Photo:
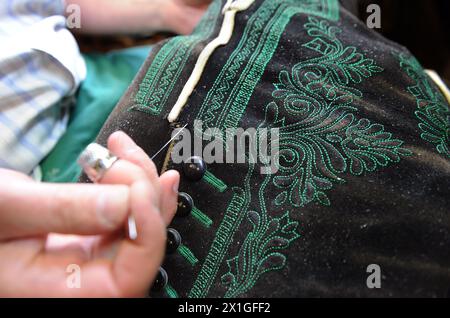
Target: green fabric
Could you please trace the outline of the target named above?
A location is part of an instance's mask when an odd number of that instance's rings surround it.
[[[152,48],[147,46],[117,51],[106,54],[88,54],[84,55],[88,71],[86,80],[82,83],[77,96],[77,101],[67,131],[50,154],[41,164],[43,182],[76,182],[81,171],[76,161],[82,150],[94,140],[109,115],[133,79]]]

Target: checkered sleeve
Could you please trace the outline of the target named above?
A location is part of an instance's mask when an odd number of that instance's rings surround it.
[[[0,54],[0,167],[30,173],[48,154],[65,131],[68,120],[68,109],[62,100],[74,91],[79,82],[79,78],[55,55],[27,44],[25,40],[18,41],[17,39],[26,39],[26,36],[32,34],[33,28],[47,19],[63,13],[63,1],[43,0],[28,1],[22,0],[5,0],[0,3],[0,41],[5,47]],[[52,37],[44,32],[51,32],[52,28],[45,28],[38,36]],[[76,58],[80,58],[79,53],[76,49],[75,52],[67,52]],[[59,21],[64,21],[61,15]],[[67,32],[66,37],[71,35]]]

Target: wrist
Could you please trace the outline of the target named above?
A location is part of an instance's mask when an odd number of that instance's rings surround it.
[[[179,28],[178,25],[181,18],[179,10],[172,0],[163,0],[159,8],[160,26],[161,31],[165,31],[177,33]]]
[[[161,16],[164,22],[164,26],[165,30],[180,34],[190,34],[194,29],[209,6],[210,1],[206,0],[192,0],[191,2],[187,0],[165,0],[165,5],[162,7]]]

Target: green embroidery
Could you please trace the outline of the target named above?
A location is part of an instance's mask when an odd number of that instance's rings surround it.
[[[206,127],[218,127],[224,129],[237,126],[256,85],[277,47],[280,38],[287,24],[294,15],[301,12],[312,14],[335,20],[339,17],[338,0],[291,0],[287,1],[273,0],[266,0],[249,20],[239,44],[228,60],[207,96],[196,119],[201,119]],[[234,189],[239,192],[234,196],[227,210],[199,274],[190,292],[188,297],[205,297],[215,279],[220,266],[232,241],[234,234],[241,224],[250,203],[250,191],[249,180],[253,172],[252,166],[245,182],[245,191],[241,189]],[[228,96],[227,102],[223,101]],[[223,119],[228,114],[227,120]]]
[[[193,218],[194,218],[204,226],[204,227],[209,228],[213,223],[213,221],[206,215],[201,211],[197,208],[195,206],[192,210],[191,214]]]
[[[229,271],[222,278],[222,282],[228,287],[225,297],[236,297],[253,288],[260,276],[268,272],[282,269],[287,261],[282,251],[301,236],[296,231],[298,224],[290,220],[288,212],[281,218],[269,217],[264,200],[266,188],[272,178],[273,185],[282,192],[275,198],[275,205],[282,206],[288,201],[293,207],[301,207],[313,202],[330,206],[330,201],[325,191],[330,190],[334,183],[345,182],[338,175],[347,172],[356,175],[374,171],[393,162],[399,162],[401,157],[411,155],[410,151],[401,147],[404,142],[392,138],[392,134],[385,132],[383,125],[371,123],[368,119],[358,119],[354,114],[357,110],[354,104],[356,98],[361,97],[363,93],[351,86],[382,71],[373,60],[366,58],[353,47],[345,47],[336,37],[340,30],[323,21],[310,17],[305,27],[309,35],[315,39],[304,45],[322,55],[295,65],[290,73],[281,71],[273,96],[281,104],[284,112],[292,116],[288,118],[280,116],[280,108],[276,102],[270,103],[266,109],[266,119],[262,126],[280,128],[280,170],[276,176],[268,176],[258,192],[260,212],[248,212],[253,226],[253,231],[248,234],[237,255],[227,261]],[[289,118],[295,118],[295,122],[290,123]]]
[[[227,185],[221,180],[208,171],[204,174],[203,180],[212,186],[220,192],[224,192],[227,188]]]
[[[415,114],[419,122],[419,127],[421,131],[421,138],[429,143],[434,144],[438,153],[450,158],[450,111],[446,100],[442,93],[433,85],[428,76],[423,70],[420,64],[414,57],[403,54],[396,55],[400,61],[401,66],[416,84],[407,88],[408,92],[415,97],[417,104],[417,108]]]
[[[177,82],[189,58],[193,55],[195,47],[200,43],[211,36],[221,12],[222,0],[214,0],[206,14],[192,35],[175,37],[168,41],[159,51],[155,57],[139,87],[139,89],[135,97],[135,105],[129,110],[137,110],[154,115],[158,115],[162,110],[174,88],[175,83]]]
[[[234,194],[230,203],[225,213],[223,220],[218,229],[209,252],[189,294],[189,298],[201,298],[206,296],[211,286],[214,281],[220,266],[230,245],[231,245],[234,234],[241,223],[249,204],[251,199],[250,195],[251,189],[250,182],[250,178],[254,170],[254,165],[250,165],[248,173],[244,181],[244,189],[238,188],[233,188]]]
[[[173,287],[168,284],[167,284],[165,288],[164,289],[166,293],[169,297],[170,298],[179,298],[178,294]]]
[[[264,201],[264,191],[266,186],[270,179],[270,175],[263,185],[260,190],[259,196],[261,204],[262,214],[251,210],[248,214],[248,218],[253,227],[253,231],[249,233],[241,247],[238,256],[226,261],[229,269],[228,273],[222,276],[222,282],[228,289],[224,297],[232,298],[242,294],[253,287],[260,276],[267,272],[282,269],[286,263],[286,256],[281,252],[289,247],[291,243],[301,236],[297,233],[298,222],[290,221],[289,212],[285,213],[281,218],[268,218],[266,208]]]
[[[338,175],[347,172],[356,175],[374,171],[391,163],[400,161],[400,157],[410,155],[409,151],[401,147],[404,142],[392,138],[392,134],[385,132],[383,125],[373,124],[367,119],[357,119],[353,113],[357,111],[354,105],[355,99],[362,97],[362,93],[349,85],[359,83],[383,70],[371,59],[367,59],[353,47],[345,47],[336,37],[340,30],[314,18],[310,18],[305,28],[314,39],[303,46],[318,52],[321,56],[295,65],[290,74],[286,71],[281,72],[272,97],[281,101],[285,111],[289,114],[294,115],[297,121],[291,124],[286,122],[286,118],[278,118],[279,114],[278,105],[274,102],[268,105],[267,116],[273,116],[275,126],[280,126],[280,171],[273,181],[274,185],[282,191],[275,199],[276,205],[282,205],[288,200],[293,207],[302,207],[314,201],[326,205],[330,204],[326,191],[331,189],[333,184],[345,182]]]
[[[182,256],[193,266],[195,266],[198,262],[199,261],[195,255],[193,253],[188,247],[184,245],[180,245],[177,250],[178,253]]]
[[[279,44],[280,37],[293,16],[299,13],[308,13],[334,20],[338,20],[339,14],[338,2],[334,0],[266,0],[252,16],[247,24],[239,44],[226,63],[204,101],[197,117],[202,120],[206,128],[214,127],[223,130],[230,127],[237,127],[256,86]]]

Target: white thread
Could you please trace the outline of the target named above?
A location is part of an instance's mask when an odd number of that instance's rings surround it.
[[[209,59],[213,52],[220,46],[228,44],[232,36],[235,23],[235,17],[237,12],[246,10],[252,5],[255,0],[236,0],[232,2],[232,0],[228,0],[223,9],[224,15],[224,20],[219,35],[205,47],[199,56],[193,71],[185,85],[170,113],[167,120],[171,123],[175,122],[180,114],[199,81],[203,73]]]
[[[450,90],[439,75],[434,71],[432,70],[425,70],[426,73],[431,79],[439,88],[447,100],[447,101],[450,105]]]

